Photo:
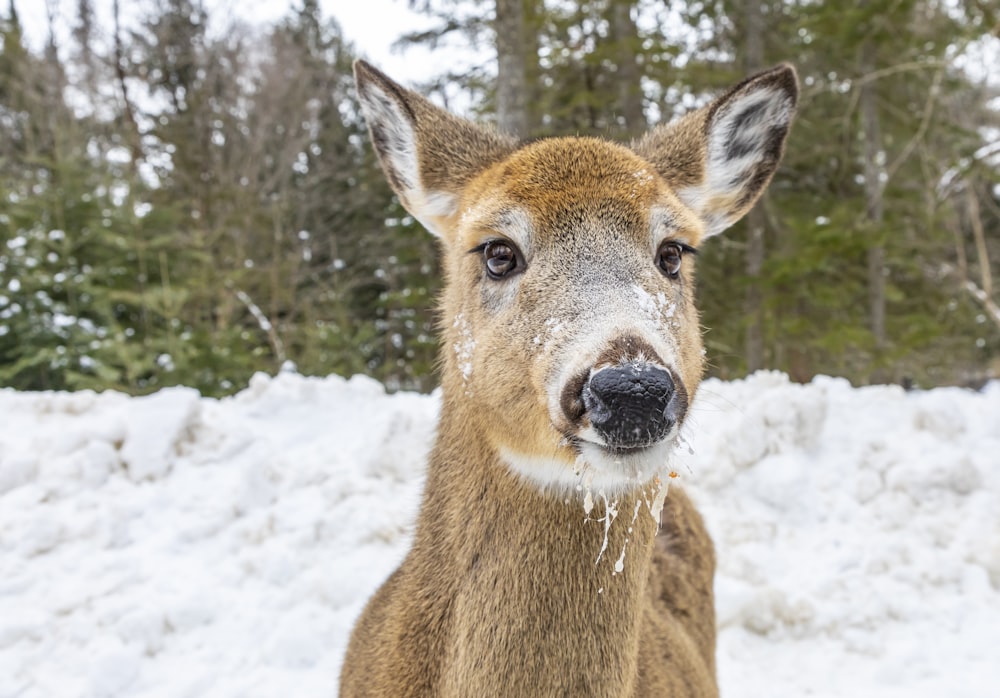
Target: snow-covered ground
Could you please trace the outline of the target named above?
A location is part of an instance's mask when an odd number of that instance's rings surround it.
[[[313,378],[256,376],[248,390],[226,401],[203,399],[188,389],[172,389],[139,399],[110,393],[30,394],[0,390],[0,698],[47,698],[105,696],[331,696],[353,619],[406,550],[438,407],[436,396],[388,395],[371,379]],[[954,389],[907,393],[896,387],[853,389],[843,380],[823,378],[801,387],[774,373],[759,373],[744,381],[704,383],[688,424],[680,477],[705,514],[718,549],[719,672],[724,697],[878,696],[995,697],[1000,683],[1000,383],[978,393]]]

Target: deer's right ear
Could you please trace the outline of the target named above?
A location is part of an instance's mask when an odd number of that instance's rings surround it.
[[[447,229],[447,220],[456,213],[461,191],[474,176],[512,151],[516,145],[512,139],[450,114],[420,95],[404,88],[366,62],[359,60],[353,64],[357,90],[373,144],[389,183],[405,208],[433,234],[443,236]]]

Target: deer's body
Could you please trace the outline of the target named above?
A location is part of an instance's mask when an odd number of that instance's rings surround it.
[[[679,489],[671,490],[658,545],[653,545],[657,527],[645,504],[655,491],[619,498],[618,517],[608,530],[607,546],[600,562],[594,563],[604,542],[603,507],[598,503],[587,522],[583,509],[540,494],[514,476],[487,448],[469,448],[446,420],[442,425],[426,487],[440,487],[448,496],[423,508],[411,554],[371,601],[358,625],[344,669],[343,696],[654,696],[714,694],[714,621],[712,602],[712,547],[699,516]],[[623,570],[616,574],[613,567],[624,547]],[[640,514],[631,522],[637,502]]]
[[[386,175],[408,210],[443,240],[446,283],[442,301],[442,413],[412,550],[368,604],[352,635],[341,676],[341,696],[716,696],[713,549],[702,520],[682,491],[674,487],[663,503],[667,466],[704,366],[689,251],[740,216],[759,195],[777,164],[795,100],[794,73],[786,66],[753,78],[708,107],[649,135],[631,149],[595,138],[547,139],[524,145],[451,116],[364,64],[357,65],[359,92]]]

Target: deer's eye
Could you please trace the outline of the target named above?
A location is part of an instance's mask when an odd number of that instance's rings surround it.
[[[668,241],[661,244],[657,253],[657,264],[660,269],[668,278],[675,279],[679,276],[683,254],[687,251],[693,251],[693,249],[682,243],[672,241]]]
[[[521,266],[516,248],[506,241],[497,240],[486,243],[483,249],[484,261],[488,275],[493,279],[500,279],[520,270]]]

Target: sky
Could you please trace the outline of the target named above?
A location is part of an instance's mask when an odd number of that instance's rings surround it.
[[[422,50],[410,49],[404,53],[391,50],[391,44],[404,32],[429,26],[429,19],[411,11],[406,0],[320,0],[324,15],[334,17],[340,24],[346,37],[354,44],[357,53],[401,81],[417,82],[428,75],[442,73],[453,60],[453,54],[445,50],[432,53]],[[28,39],[34,47],[43,46],[47,33],[47,6],[53,8],[60,34],[66,33],[74,20],[76,0],[14,0]],[[234,15],[253,23],[266,23],[276,21],[290,10],[294,0],[205,0],[216,21],[226,22]],[[112,0],[94,0],[100,33],[106,36],[112,32]],[[122,0],[125,16],[137,16],[136,8],[146,4],[135,0]]]
[[[375,64],[392,77],[404,83],[421,83],[430,75],[440,75],[463,63],[470,63],[468,48],[437,47],[433,52],[422,48],[409,48],[404,52],[392,49],[392,45],[403,33],[431,26],[431,20],[409,9],[409,0],[320,0],[324,15],[335,18],[340,24],[346,37],[353,43],[357,54]],[[43,45],[47,32],[46,7],[52,7],[60,28],[60,34],[65,35],[74,21],[77,0],[14,0],[30,42],[37,48]],[[224,26],[234,16],[252,23],[274,22],[287,13],[293,4],[299,4],[300,0],[204,0],[216,22]],[[966,56],[957,62],[975,79],[1000,84],[1000,73],[992,69],[1000,59],[1000,40],[994,39],[975,43],[967,49]],[[112,0],[94,0],[100,32],[107,36],[112,30]],[[143,6],[151,5],[155,0],[121,0],[124,13],[135,18]]]

